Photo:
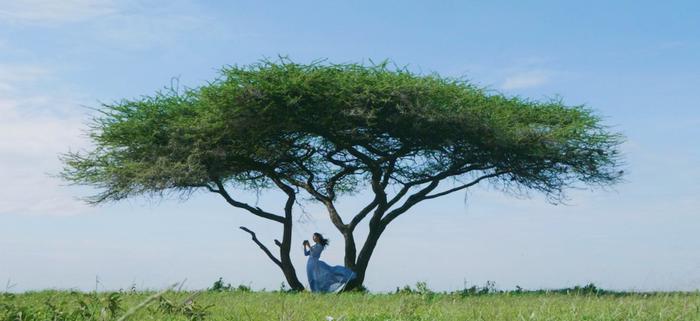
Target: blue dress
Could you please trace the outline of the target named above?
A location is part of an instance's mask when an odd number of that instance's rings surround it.
[[[318,243],[311,246],[310,250],[304,250],[305,256],[309,256],[306,269],[310,288],[312,292],[333,292],[344,286],[347,282],[356,277],[356,273],[349,269],[343,266],[331,266],[319,259],[324,247]]]

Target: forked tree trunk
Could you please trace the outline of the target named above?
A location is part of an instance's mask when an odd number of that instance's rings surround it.
[[[357,277],[349,282],[345,290],[346,291],[361,287],[364,281],[366,271],[371,257],[379,239],[386,226],[379,224],[378,225],[370,226],[370,230],[366,240],[352,269],[357,275]],[[348,260],[347,253],[346,254],[346,261]]]
[[[291,261],[290,256],[291,245],[292,231],[292,221],[290,216],[284,224],[283,238],[280,247],[280,254],[281,268],[286,279],[291,289],[298,291],[303,291],[305,286],[301,283],[298,278],[295,269]]]

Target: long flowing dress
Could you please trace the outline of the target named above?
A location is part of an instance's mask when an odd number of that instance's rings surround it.
[[[356,277],[356,273],[344,266],[331,266],[319,259],[324,247],[317,243],[310,247],[310,250],[303,249],[305,256],[309,256],[306,269],[310,288],[312,292],[333,292],[343,287],[351,280]]]

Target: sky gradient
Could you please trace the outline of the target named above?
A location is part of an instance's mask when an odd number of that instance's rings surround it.
[[[194,195],[189,201],[137,199],[91,208],[75,198],[95,192],[89,188],[68,186],[53,176],[60,170],[59,153],[91,147],[84,134],[93,107],[100,103],[152,94],[176,81],[182,86],[196,87],[214,79],[220,66],[252,64],[262,58],[284,55],[303,63],[326,57],[330,62],[365,62],[388,59],[417,72],[467,78],[475,84],[505,93],[535,99],[562,98],[566,104],[592,107],[613,130],[624,133],[625,182],[607,190],[572,190],[567,205],[550,205],[539,195],[519,199],[485,186],[423,203],[388,226],[371,261],[364,284],[372,291],[386,291],[422,280],[435,290],[454,290],[492,280],[500,288],[557,288],[592,282],[603,288],[630,290],[700,290],[700,110],[700,1],[573,2],[549,1],[432,2],[382,1],[264,3],[257,1],[22,0],[0,3],[0,182],[0,287],[16,291],[50,288],[100,289],[159,288],[187,278],[186,289],[204,288],[220,277],[231,283],[251,285],[255,289],[277,289],[284,280],[280,272],[237,226],[249,226],[268,245],[281,234],[276,224],[261,221],[205,192]],[[342,239],[320,206],[305,202],[295,226],[293,257],[300,279],[306,284],[301,242],[317,230],[332,240],[322,259],[332,264],[342,264]],[[241,194],[241,198],[267,209],[282,208],[282,196],[274,192],[259,195]],[[340,203],[341,213],[349,213],[370,196],[363,193]]]

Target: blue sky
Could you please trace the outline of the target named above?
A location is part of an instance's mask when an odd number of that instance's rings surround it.
[[[0,181],[0,280],[16,291],[47,288],[93,289],[99,277],[98,289],[158,288],[187,278],[186,288],[208,287],[218,277],[257,288],[279,288],[283,276],[237,226],[249,226],[268,244],[279,235],[276,225],[257,220],[212,195],[201,193],[186,201],[137,199],[91,208],[74,198],[94,192],[89,188],[68,186],[50,175],[59,171],[58,153],[90,147],[83,133],[91,108],[103,102],[152,94],[178,78],[181,85],[198,86],[216,77],[219,66],[253,63],[262,58],[286,55],[301,63],[324,57],[333,62],[365,62],[389,59],[419,72],[467,78],[479,85],[509,94],[538,99],[561,97],[570,105],[584,104],[596,110],[612,128],[625,134],[626,182],[608,190],[573,190],[568,205],[551,206],[538,195],[519,199],[485,186],[420,205],[388,227],[370,264],[366,284],[371,290],[384,291],[423,280],[437,290],[452,290],[493,280],[499,288],[556,288],[591,282],[606,288],[633,290],[700,290],[700,182],[700,90],[700,3],[693,1],[578,2],[544,1],[436,2],[385,1],[263,3],[259,1],[19,0],[0,4]],[[322,258],[333,264],[342,264],[342,240],[320,207],[309,202],[297,210],[295,245],[315,231],[325,233],[332,242]],[[241,194],[242,198],[266,208],[281,207],[281,197],[273,192],[261,195]],[[340,210],[348,214],[370,196],[363,194],[342,201]],[[303,283],[305,260],[300,248],[293,258]]]

